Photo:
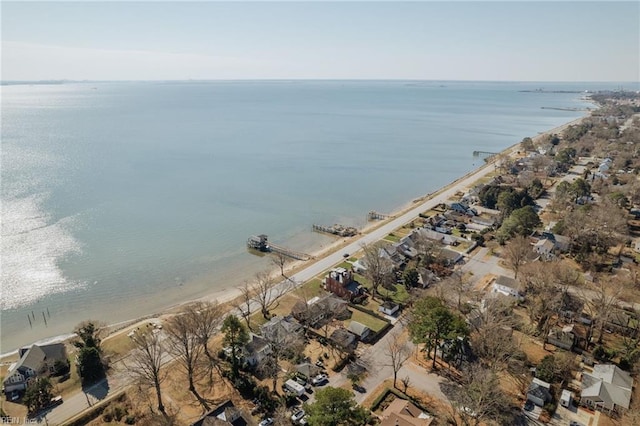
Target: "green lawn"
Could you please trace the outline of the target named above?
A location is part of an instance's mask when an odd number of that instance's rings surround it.
[[[404,304],[409,300],[410,296],[405,286],[401,284],[394,284],[394,291],[387,290],[386,288],[380,288],[379,291],[380,295],[390,299],[394,302],[400,304]]]
[[[326,291],[322,287],[322,280],[319,278],[314,278],[301,286],[292,292],[295,296],[300,297],[306,298],[307,300],[312,298],[318,296],[326,294]]]
[[[391,233],[384,238],[384,240],[389,241],[393,243],[396,243],[400,241],[400,237],[396,235],[393,233]]]
[[[404,286],[405,285],[397,284],[394,287],[395,291],[390,291],[384,288],[379,288],[378,291],[379,295],[376,298],[385,297],[390,299],[396,303],[403,304],[407,302],[410,296]],[[371,291],[372,288],[371,283],[367,278],[359,274],[355,274],[355,280],[359,282],[363,287],[365,287]]]
[[[355,309],[351,309],[352,315],[350,321],[345,321],[345,327],[347,327],[351,321],[356,321],[366,326],[375,332],[380,331],[386,324],[386,322],[369,314],[363,312]]]

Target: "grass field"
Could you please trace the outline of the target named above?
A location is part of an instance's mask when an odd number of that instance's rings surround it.
[[[351,321],[356,321],[366,326],[373,331],[376,332],[380,331],[387,323],[380,319],[359,310],[351,309],[352,313],[352,318],[344,323],[345,327],[348,327]]]

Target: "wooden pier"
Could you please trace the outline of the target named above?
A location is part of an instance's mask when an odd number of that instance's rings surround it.
[[[264,234],[256,236],[251,236],[247,241],[248,248],[260,251],[261,252],[270,252],[279,253],[297,260],[307,261],[308,260],[313,259],[313,256],[281,246],[268,242],[268,237]]]
[[[542,106],[541,109],[556,110],[560,111],[564,111],[581,112],[590,110],[588,108],[570,107],[548,107]]]
[[[331,226],[326,226],[314,224],[312,226],[312,230],[317,232],[326,233],[342,237],[349,237],[357,235],[360,232],[354,227],[349,227],[338,224],[335,224]]]
[[[478,150],[472,152],[474,157],[483,156],[493,156],[498,154],[499,153],[483,151],[476,151]]]
[[[389,215],[381,213],[374,211],[370,211],[367,217],[369,221],[380,220],[385,220],[391,217],[391,215]]]

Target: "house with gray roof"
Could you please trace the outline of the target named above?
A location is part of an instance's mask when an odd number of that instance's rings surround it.
[[[333,331],[329,338],[330,343],[335,347],[345,352],[352,352],[356,349],[358,342],[357,336],[350,332],[346,329],[342,328],[338,328]]]
[[[366,342],[371,336],[373,334],[371,329],[359,322],[355,321],[351,321],[347,329],[352,333],[358,337],[360,341]]]
[[[319,328],[327,322],[335,318],[341,320],[347,319],[352,315],[348,308],[348,302],[332,294],[321,297],[314,297],[308,301],[300,300],[292,307],[291,313],[296,320],[303,324],[313,328]]]
[[[496,294],[497,293],[507,296],[514,297],[521,300],[523,298],[518,281],[513,278],[508,277],[500,275],[494,281],[492,285],[492,293]]]
[[[291,316],[275,316],[270,319],[270,321],[260,326],[261,335],[272,341],[283,341],[286,336],[301,336],[304,332],[302,325]]]
[[[557,347],[565,349],[571,351],[574,346],[576,341],[576,337],[574,331],[574,325],[572,324],[562,328],[558,327],[551,330],[547,337],[547,342]]]
[[[14,391],[21,391],[26,389],[28,380],[37,376],[47,376],[54,373],[56,369],[56,363],[63,363],[69,365],[65,345],[60,343],[45,345],[33,345],[28,348],[23,348],[19,350],[20,359],[15,363],[10,366],[3,381],[4,391],[7,394]]]
[[[243,349],[243,358],[246,363],[252,366],[256,366],[260,364],[267,356],[271,354],[272,350],[270,343],[264,338],[254,334],[250,332],[250,339]]]
[[[252,418],[234,405],[232,401],[228,400],[207,413],[195,422],[190,425],[193,426],[253,426],[255,423]]]
[[[547,403],[552,401],[552,397],[550,391],[550,384],[537,378],[533,378],[531,383],[527,392],[527,400],[532,402],[536,405],[542,407]]]
[[[633,386],[633,379],[629,374],[612,364],[598,364],[593,367],[593,372],[583,372],[582,379],[580,399],[580,403],[590,408],[602,411],[616,411],[629,408]]]

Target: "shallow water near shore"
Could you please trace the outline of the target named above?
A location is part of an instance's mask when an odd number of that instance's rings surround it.
[[[505,83],[366,81],[273,81],[269,82],[191,82],[92,83],[2,86],[2,243],[1,353],[52,335],[68,333],[79,321],[91,318],[111,323],[146,315],[183,301],[212,293],[222,295],[270,264],[268,258],[248,254],[244,243],[251,234],[267,233],[271,241],[310,253],[335,239],[311,232],[311,224],[365,226],[367,211],[390,212],[483,164],[473,151],[498,152],[522,139],[579,117],[585,113],[542,108],[587,108],[581,93],[534,93],[521,90],[590,90],[616,88],[619,84],[574,83]]]

